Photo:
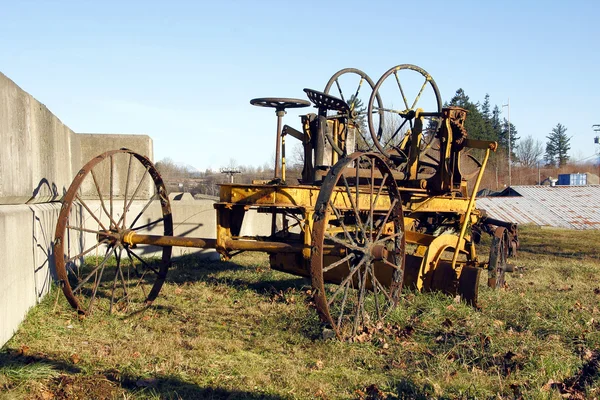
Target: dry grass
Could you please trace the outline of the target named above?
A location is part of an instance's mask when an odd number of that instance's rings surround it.
[[[178,260],[154,306],[132,317],[96,315],[79,320],[60,295],[57,305],[54,295],[48,296],[41,305],[32,310],[16,335],[0,352],[0,398],[78,399],[97,398],[208,398],[216,399],[345,398],[547,398],[592,398],[600,396],[599,362],[600,358],[600,262],[597,249],[600,242],[600,233],[524,228],[521,233],[522,248],[517,260],[518,270],[508,277],[509,288],[497,292],[481,286],[479,311],[439,294],[405,293],[402,303],[382,326],[364,335],[362,344],[322,340],[315,312],[307,306],[309,283],[303,279],[269,270],[266,256],[240,255],[231,262],[201,264],[192,257]]]

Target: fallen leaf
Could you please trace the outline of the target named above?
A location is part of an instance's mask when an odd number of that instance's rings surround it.
[[[179,287],[177,287],[174,292],[176,293],[174,294],[179,294],[183,293],[183,289],[182,289]]]
[[[324,366],[324,365],[323,361],[319,360],[318,359],[315,363],[315,368],[318,370],[322,370]]]
[[[80,358],[78,354],[75,353],[71,355],[70,358],[73,363],[74,364],[78,364],[80,362]]]
[[[50,400],[55,398],[55,396],[52,392],[45,390],[41,392],[41,398],[44,400]]]
[[[25,356],[29,354],[30,348],[29,346],[25,345],[21,345],[18,351],[18,354],[21,355]]]

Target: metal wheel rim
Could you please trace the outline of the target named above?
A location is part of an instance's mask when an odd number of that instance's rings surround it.
[[[311,258],[311,276],[314,293],[315,304],[322,321],[335,331],[336,336],[342,340],[352,338],[369,324],[382,320],[397,303],[402,287],[404,268],[405,236],[400,195],[396,183],[388,166],[379,155],[372,153],[354,153],[338,162],[326,177],[315,207],[316,213],[313,231],[313,252]],[[353,252],[355,256],[348,258],[351,252],[346,256],[347,260],[337,266],[337,262],[327,263],[324,254],[325,245],[331,245],[333,241],[339,244],[339,239],[327,235],[329,218],[335,217],[340,222],[339,212],[330,200],[338,187],[337,183],[344,178],[343,171],[361,158],[371,160],[371,170],[377,168],[384,178],[380,187],[386,186],[385,192],[378,188],[375,194],[372,189],[368,195],[370,206],[363,222],[372,228],[363,229],[364,242],[355,244],[363,250]],[[393,223],[395,234],[385,239],[386,246],[391,245],[394,263],[392,283],[388,289],[377,285],[380,271],[375,271],[375,261],[366,254],[369,247],[382,238],[381,229],[376,229],[375,218],[382,228],[381,222]],[[337,267],[348,265],[349,274],[345,277],[334,294],[329,295],[325,283],[325,273]],[[377,203],[377,196],[389,196],[391,205],[385,216],[381,212],[375,213],[373,204]],[[349,291],[353,297],[358,296],[359,301],[358,308],[354,308],[348,313],[344,312]],[[367,312],[364,307],[367,300],[371,302],[371,306],[375,305],[375,314],[371,308]],[[355,278],[360,280],[359,291],[352,288]],[[347,215],[356,216],[357,207],[353,206]],[[369,321],[365,320],[365,313],[376,316]],[[365,288],[369,280],[376,283],[371,286],[372,290]],[[378,304],[377,297],[385,297],[384,304]],[[342,228],[344,232],[342,236],[348,238],[346,228]],[[345,190],[351,192],[346,180]],[[341,300],[341,310],[336,309],[338,304]],[[364,194],[358,196],[364,201]],[[359,302],[362,297],[362,308]]]
[[[82,250],[80,254],[70,255],[71,235],[72,230],[79,231],[69,225],[70,217],[75,202],[82,205],[81,214],[84,208],[93,219],[101,223],[100,219],[79,195],[82,184],[90,177],[96,182],[95,175],[92,171],[104,161],[109,160],[110,164],[110,210],[111,216],[106,224],[111,226],[105,230],[113,230],[113,224],[126,226],[131,220],[127,221],[127,215],[140,188],[128,188],[129,183],[131,166],[135,159],[142,166],[145,170],[142,180],[138,183],[140,187],[147,174],[154,185],[155,192],[139,214],[142,215],[153,200],[159,200],[161,209],[163,231],[163,235],[172,235],[173,229],[171,209],[166,189],[159,173],[149,159],[128,149],[122,149],[106,152],[91,160],[79,171],[62,200],[62,205],[57,224],[55,235],[54,250],[57,278],[70,305],[80,313],[87,314],[92,310],[97,288],[92,291],[93,298],[86,305],[77,298],[83,298],[84,284],[80,282],[80,287],[72,287],[70,280],[75,278],[71,263],[89,254],[89,248],[98,248],[100,244],[100,236],[96,235],[98,242],[93,246],[86,246],[86,250]],[[123,203],[123,213],[121,219],[116,220],[116,211],[112,192],[113,186],[114,156],[118,157],[129,154],[129,165],[127,173],[126,191]],[[143,302],[144,306],[150,304],[157,296],[164,282],[170,263],[172,247],[163,247],[159,266],[152,269],[154,280]],[[114,282],[124,279],[121,268],[122,249],[118,255],[115,247],[111,253],[118,259],[114,275]],[[128,298],[126,286],[122,282],[123,297]],[[104,199],[100,201],[102,210],[108,211]],[[125,251],[127,258],[132,259],[136,256],[130,254],[133,250]],[[107,249],[103,262],[111,255]],[[130,190],[131,197],[127,199],[127,190]],[[138,220],[134,220],[131,225],[134,229],[138,226],[133,226]],[[147,270],[140,259],[139,265]],[[113,298],[111,298],[111,312],[113,307]],[[145,278],[146,270],[139,281]],[[132,260],[130,264],[135,265],[136,261]],[[103,279],[101,271],[99,280]],[[99,185],[95,182],[97,191]],[[113,297],[116,292],[113,287]],[[103,272],[106,267],[101,266]]]
[[[324,92],[325,94],[335,95],[329,92],[333,89],[335,83],[339,96],[345,103],[353,96],[357,97],[363,84],[363,80],[367,82],[370,87],[372,94],[374,89],[375,85],[372,79],[364,72],[355,68],[345,68],[335,73],[330,79],[326,85]],[[361,79],[354,93],[350,93],[350,98],[346,99],[339,83],[339,78],[346,74],[357,74]],[[337,145],[329,133],[325,135],[334,150],[341,156],[345,155],[343,151]],[[364,142],[368,145],[369,132],[363,132],[359,131],[359,135],[363,137]],[[382,107],[384,106],[378,93],[375,99],[378,106]],[[375,146],[370,146],[364,149],[356,149],[362,151],[372,151]],[[369,131],[368,122],[368,117],[367,120],[366,130]],[[361,113],[356,116],[356,118],[360,118]],[[366,112],[361,114],[366,117]]]
[[[374,113],[378,112],[379,116],[384,114],[381,106],[377,111],[374,102],[379,93],[379,90],[387,78],[392,75],[401,70],[412,70],[418,72],[426,78],[420,93],[415,100],[414,104],[409,107],[407,103],[405,103],[408,110],[415,111],[416,105],[424,87],[429,83],[435,95],[437,104],[437,112],[441,114],[442,108],[442,103],[440,94],[437,85],[431,76],[423,69],[417,66],[410,64],[402,64],[391,68],[385,73],[381,77],[376,83],[369,101],[368,110],[368,120],[369,130],[376,148],[389,159],[390,154],[380,142],[383,132],[384,123],[380,123],[380,126],[376,127],[374,120]],[[440,118],[435,129],[437,131],[441,126],[442,120]],[[382,122],[386,118],[380,117]]]

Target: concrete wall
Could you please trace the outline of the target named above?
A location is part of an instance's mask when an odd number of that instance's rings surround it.
[[[63,190],[70,184],[73,168],[73,162],[71,149],[73,132],[40,103],[0,72],[0,204],[23,204],[35,197],[35,201],[44,202],[58,199]],[[79,163],[80,157],[76,154],[75,163]],[[63,157],[55,157],[62,153]]]
[[[51,113],[46,106],[36,100],[0,72],[0,204],[23,204],[42,203],[59,200],[69,187],[74,175],[87,161],[106,151],[126,147],[153,159],[152,140],[146,135],[76,134]]]
[[[153,159],[152,140],[146,135],[77,134],[67,127],[43,105],[0,72],[0,343],[0,347],[12,336],[30,308],[49,292],[54,274],[53,242],[56,222],[61,206],[59,201],[70,185],[75,175],[88,160],[106,151],[126,147]],[[215,212],[211,201],[175,201],[171,203],[176,234],[212,238],[216,235],[216,223]],[[117,165],[115,178],[121,186],[126,174],[127,166]],[[150,194],[146,189],[134,204],[133,209],[142,208]],[[174,256],[190,253],[195,249],[174,249]],[[219,257],[214,251],[207,251],[209,257]]]

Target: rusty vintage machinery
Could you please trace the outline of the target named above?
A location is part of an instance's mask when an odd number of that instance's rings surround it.
[[[58,279],[70,304],[82,314],[98,308],[110,311],[130,311],[154,301],[163,285],[170,265],[172,246],[214,248],[226,259],[242,251],[261,251],[269,254],[271,268],[311,278],[315,306],[323,322],[341,338],[354,336],[364,327],[379,321],[398,303],[403,286],[423,291],[440,290],[476,305],[481,270],[488,270],[488,284],[493,287],[504,286],[504,273],[511,270],[506,258],[517,251],[517,225],[491,219],[475,206],[475,197],[491,151],[496,151],[497,143],[471,139],[463,126],[468,113],[459,107],[443,107],[437,86],[429,73],[408,63],[391,68],[375,84],[362,70],[345,69],[335,73],[322,91],[303,89],[309,99],[268,98],[252,99],[251,104],[275,109],[277,119],[276,158],[273,180],[258,184],[221,184],[220,201],[215,204],[217,224],[216,238],[173,237],[173,220],[168,196],[162,178],[150,160],[128,149],[109,151],[91,160],[79,172],[64,197],[56,230],[54,250]],[[304,166],[299,183],[286,180],[285,143],[290,137],[301,141],[304,151]],[[271,227],[269,235],[247,235],[241,226],[251,211],[271,215]],[[317,111],[301,116],[301,131],[281,123],[287,109],[306,107],[313,104]],[[484,231],[493,237],[489,262],[481,262],[475,246]],[[410,101],[405,76],[416,78],[417,83]],[[464,174],[467,163],[472,170]]]

